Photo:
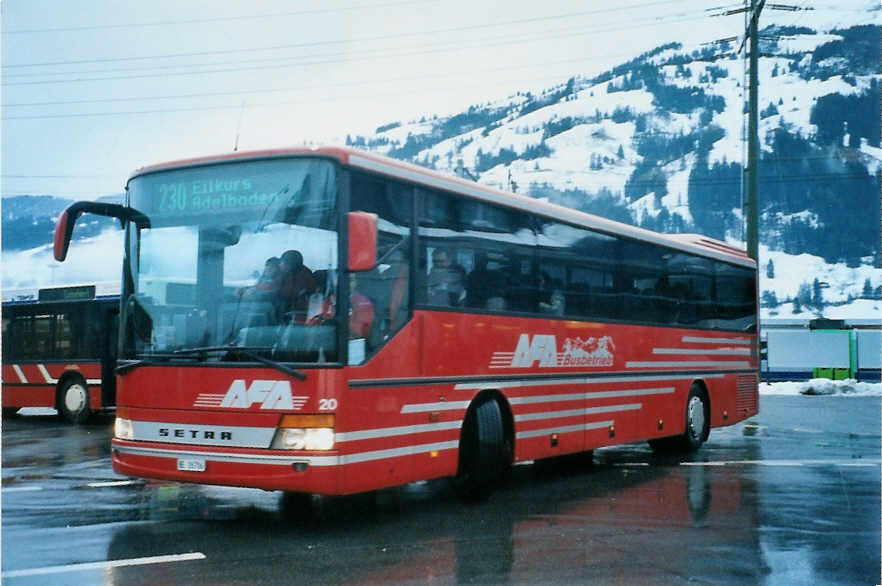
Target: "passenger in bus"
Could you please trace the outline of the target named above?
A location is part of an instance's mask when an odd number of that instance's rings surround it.
[[[350,274],[350,296],[349,337],[353,339],[362,338],[366,339],[370,336],[373,325],[375,311],[373,304],[368,297],[358,290],[358,284],[356,274]]]
[[[506,306],[504,295],[506,294],[508,286],[508,280],[501,270],[489,269],[489,260],[484,252],[478,252],[475,261],[475,267],[467,278],[467,296],[465,302],[468,307],[495,310],[504,310]]]
[[[436,248],[432,254],[432,268],[429,273],[427,281],[428,293],[428,304],[438,306],[458,306],[464,297],[463,277],[458,267],[452,266],[449,252],[443,248]]]
[[[303,321],[307,310],[309,297],[317,289],[311,270],[304,266],[302,254],[295,250],[289,250],[282,254],[280,261],[281,269],[281,284],[278,297],[278,309],[281,317],[287,319],[292,316],[296,321]]]
[[[263,272],[255,285],[239,289],[239,295],[244,300],[253,300],[270,299],[276,295],[281,285],[281,263],[279,258],[272,257],[266,260]]]
[[[389,259],[390,267],[387,271],[388,277],[393,282],[389,296],[389,315],[390,333],[397,331],[406,322],[408,309],[408,285],[409,273],[408,264],[403,251],[399,248],[391,253]]]
[[[542,271],[539,278],[539,311],[543,313],[560,316],[564,314],[565,300],[563,293],[561,291],[559,282],[554,282],[546,272]]]

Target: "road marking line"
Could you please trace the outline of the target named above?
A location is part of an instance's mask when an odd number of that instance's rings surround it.
[[[116,481],[96,482],[88,483],[87,486],[91,488],[113,487],[133,485],[142,483],[144,481],[138,480],[124,480],[122,481]]]
[[[168,555],[86,563],[8,571],[2,572],[2,577],[7,578],[62,573],[89,570],[142,565],[199,560],[206,559],[205,555],[199,551],[193,553]]]
[[[6,487],[2,488],[2,493],[13,492],[23,492],[38,491],[42,490],[42,486],[22,486],[20,487]]]
[[[733,464],[736,462],[681,462],[680,465],[683,466],[724,466],[728,464]]]
[[[778,466],[789,467],[829,465],[836,466],[847,466],[862,467],[879,466],[882,462],[878,461],[872,461],[854,462],[850,460],[743,460],[738,461],[720,461],[698,462],[681,462],[680,466],[715,466],[738,465]]]

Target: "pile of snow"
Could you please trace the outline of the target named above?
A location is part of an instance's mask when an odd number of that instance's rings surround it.
[[[853,379],[840,380],[818,379],[812,379],[807,381],[797,382],[760,383],[759,392],[764,395],[836,395],[859,396],[882,396],[882,383],[873,383],[859,382]]]

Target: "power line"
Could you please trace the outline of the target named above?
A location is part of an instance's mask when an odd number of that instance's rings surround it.
[[[3,86],[45,85],[65,83],[101,81],[111,81],[129,79],[139,79],[188,75],[203,75],[241,71],[249,71],[273,69],[279,69],[354,62],[370,60],[423,55],[442,52],[447,52],[452,49],[448,46],[413,51],[362,56],[353,58],[302,61],[288,64],[244,67],[232,67],[200,71],[166,72],[147,74],[126,75],[73,79],[32,81],[3,83]],[[461,44],[452,47],[457,50],[503,46],[514,43],[523,44],[529,42],[536,42],[551,39],[557,39],[595,34],[599,32],[613,32],[619,30],[630,30],[647,26],[655,26],[658,22],[649,22],[644,24],[625,26],[601,30],[582,30],[565,35],[559,34],[547,36],[529,38],[519,37],[505,37],[513,40],[487,43],[479,43],[468,46]],[[666,23],[677,23],[703,19],[703,17],[692,17],[666,21]]]
[[[315,54],[305,56],[268,58],[248,60],[231,60],[173,65],[166,64],[143,67],[129,67],[114,69],[97,69],[73,71],[5,73],[3,78],[37,77],[99,73],[134,72],[160,69],[165,72],[171,69],[210,67],[217,67],[250,63],[295,62],[330,57],[349,56],[350,51]],[[492,37],[483,36],[478,44],[466,45],[458,41],[445,41],[441,43],[419,44],[404,48],[408,51],[419,49],[430,49],[434,51],[440,51],[453,49],[457,50],[488,46],[487,41],[497,41],[510,40],[520,42],[531,40],[520,33],[515,34],[508,33]],[[550,38],[561,38],[561,35],[578,36],[611,30],[621,30],[621,25],[633,23],[633,18],[616,24],[616,28],[606,29],[599,27],[589,30],[583,26],[554,29],[538,32],[532,39],[543,40]],[[382,48],[362,50],[359,55],[366,56],[396,56],[413,54],[409,52],[402,52],[401,46],[390,50]],[[645,19],[656,23],[658,19]],[[199,72],[194,69],[185,73]],[[667,16],[686,16],[683,14]],[[593,59],[597,57],[586,57],[586,59]],[[53,80],[53,82],[65,80]]]
[[[299,48],[389,40],[394,40],[412,37],[422,37],[454,32],[459,32],[511,26],[545,21],[567,19],[582,16],[592,16],[600,14],[638,9],[659,5],[670,5],[672,0],[656,0],[655,1],[638,4],[593,10],[573,12],[549,16],[513,20],[446,28],[349,39],[318,41],[260,47],[164,54],[145,56],[138,56],[47,62],[19,64],[3,64],[2,69],[18,67],[34,67],[39,66],[113,62],[200,56],[228,54]],[[673,0],[675,2],[684,2],[688,0]]]
[[[13,174],[1,173],[0,177],[17,179],[24,178],[54,178],[77,179],[103,179],[117,177],[114,175],[77,175],[73,174],[69,175],[59,174],[51,175],[37,175]]]
[[[282,93],[334,87],[348,87],[390,83],[395,82],[444,79],[453,77],[452,75],[442,76],[434,74],[427,75],[410,75],[364,81],[329,83],[282,88],[266,88],[246,90],[236,90],[217,92],[200,92],[184,94],[167,95],[138,96],[119,98],[95,98],[76,100],[62,100],[22,103],[4,103],[3,108],[46,106],[140,101],[166,99],[181,99],[205,97],[239,96],[266,93]],[[499,71],[508,71],[518,69],[528,69],[588,61],[632,56],[633,52],[585,56],[575,58],[538,62],[530,64],[510,65],[498,67],[481,69],[468,69],[467,74],[481,74]],[[680,46],[682,51],[699,45]],[[456,77],[461,78],[462,74],[457,72]]]
[[[251,20],[283,17],[290,16],[303,16],[315,14],[364,10],[392,7],[413,4],[436,3],[436,0],[402,0],[404,1],[388,2],[370,5],[356,5],[345,7],[278,12],[253,15],[242,15],[236,16],[172,20],[137,23],[126,23],[52,28],[8,30],[3,31],[4,35],[64,32],[106,29],[148,27],[215,22]]]

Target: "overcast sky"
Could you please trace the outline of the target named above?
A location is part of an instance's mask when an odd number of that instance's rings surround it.
[[[47,194],[86,199],[121,192],[131,170],[166,160],[231,151],[239,134],[239,150],[321,142],[343,142],[347,134],[367,134],[383,123],[458,112],[474,104],[560,83],[574,75],[593,75],[660,44],[677,40],[688,48],[743,32],[743,16],[717,16],[717,7],[736,8],[740,0],[625,0],[621,3],[552,0],[491,2],[471,0],[328,0],[324,2],[192,0],[109,1],[5,0],[2,4],[2,195]],[[768,12],[761,23],[804,24],[808,12]],[[835,2],[837,9],[867,6],[868,0]],[[830,0],[809,3],[837,18]]]

